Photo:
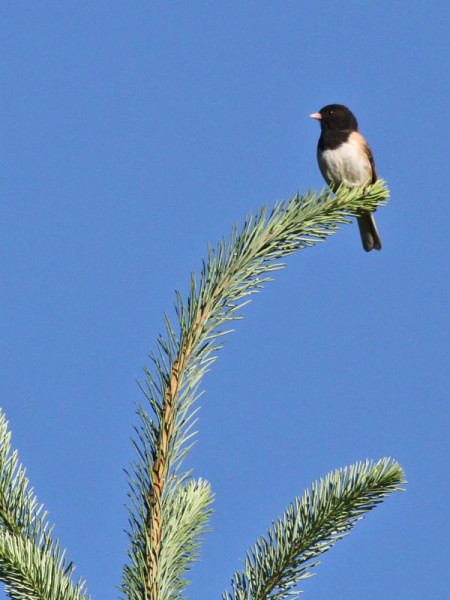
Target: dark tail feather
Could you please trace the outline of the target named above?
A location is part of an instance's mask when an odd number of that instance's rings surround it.
[[[362,242],[364,249],[368,252],[372,250],[372,249],[381,250],[381,242],[372,212],[366,211],[357,218]]]

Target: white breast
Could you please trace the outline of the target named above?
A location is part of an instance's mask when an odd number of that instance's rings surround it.
[[[333,183],[343,183],[349,186],[361,185],[372,177],[372,169],[368,158],[360,150],[355,140],[350,139],[337,148],[332,150],[325,150],[322,154],[318,154],[319,167],[324,178],[328,184]]]

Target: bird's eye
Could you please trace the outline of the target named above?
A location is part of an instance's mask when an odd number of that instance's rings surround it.
[[[332,115],[334,114],[334,111],[333,110],[329,110],[329,113],[327,114]]]

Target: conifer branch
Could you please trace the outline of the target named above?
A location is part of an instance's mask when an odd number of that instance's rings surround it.
[[[0,410],[0,578],[6,585],[6,592],[13,600],[89,600],[84,583],[81,579],[74,585],[71,578],[75,569],[74,565],[66,561],[65,552],[60,549],[58,541],[51,537],[53,527],[46,521],[46,514],[33,492],[25,475],[25,470],[19,463],[17,450],[11,451],[11,435],[4,415]]]
[[[128,475],[130,487],[130,565],[125,566],[122,589],[130,600],[180,599],[181,586],[170,586],[161,566],[168,548],[165,527],[169,523],[168,512],[176,496],[187,491],[188,473],[179,473],[179,468],[188,450],[195,411],[191,409],[197,397],[200,380],[215,358],[212,354],[220,348],[223,337],[228,331],[222,330],[230,321],[240,318],[239,311],[270,277],[268,273],[284,267],[278,260],[300,249],[309,247],[333,234],[344,224],[364,210],[373,210],[387,201],[388,192],[383,181],[378,181],[368,189],[339,187],[333,194],[329,188],[318,195],[312,192],[277,203],[268,217],[266,208],[261,209],[255,216],[249,215],[241,231],[234,228],[228,241],[222,240],[215,251],[210,247],[198,279],[192,274],[190,292],[186,304],[178,293],[176,304],[179,332],[175,333],[166,316],[166,337],[158,336],[157,353],[151,354],[155,375],[146,369],[146,385],[143,389],[154,415],[154,420],[140,404],[137,409],[142,424],[136,429],[137,439],[133,441],[137,456]],[[191,549],[198,548],[198,537],[209,514],[210,495],[205,494],[203,505],[198,507],[199,527],[191,531]],[[183,559],[184,568],[188,570],[192,555],[188,552]]]
[[[405,481],[403,471],[398,463],[385,457],[374,464],[368,461],[329,473],[325,478],[312,484],[311,491],[306,491],[302,498],[297,498],[267,532],[267,536],[260,538],[247,554],[243,571],[235,573],[231,583],[233,593],[224,592],[222,600],[282,600],[288,597],[294,599],[299,597],[300,591],[294,592],[293,587],[301,580],[312,576],[311,569],[320,563],[316,558],[331,548],[335,542],[348,534],[358,520],[362,519],[364,514],[371,510],[390,493],[399,489]]]
[[[215,251],[210,248],[198,278],[192,274],[190,292],[186,303],[178,293],[175,306],[178,320],[177,334],[165,317],[166,336],[157,339],[157,352],[151,355],[154,374],[146,369],[146,384],[142,389],[153,412],[153,419],[142,405],[138,405],[139,424],[133,442],[136,458],[128,475],[131,505],[129,509],[130,564],[124,566],[122,590],[128,600],[180,600],[187,583],[184,576],[197,556],[211,511],[212,494],[208,483],[180,470],[183,460],[193,443],[196,410],[194,406],[202,377],[214,360],[230,322],[240,318],[240,310],[270,277],[270,273],[285,266],[279,260],[295,251],[322,241],[363,210],[375,210],[389,195],[383,181],[379,181],[369,188],[326,190],[319,195],[308,193],[277,204],[268,216],[266,207],[247,218],[241,231],[234,228],[228,241],[222,240]],[[291,507],[268,533],[268,540],[262,537],[247,556],[246,569],[232,580],[233,600],[284,599],[299,579],[308,576],[311,561],[344,535],[364,513],[371,509],[403,481],[403,473],[396,463],[384,459],[376,464],[357,465],[330,475]],[[15,600],[88,600],[83,581],[72,583],[73,563],[67,563],[43,511],[28,483],[16,452],[12,452],[7,424],[0,410],[0,579],[5,582],[7,594]]]

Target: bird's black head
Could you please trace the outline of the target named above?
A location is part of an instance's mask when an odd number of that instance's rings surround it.
[[[354,115],[346,106],[338,104],[331,104],[324,107],[317,113],[312,114],[311,117],[319,120],[322,128],[323,129],[338,131],[358,131],[358,126],[357,121]]]

